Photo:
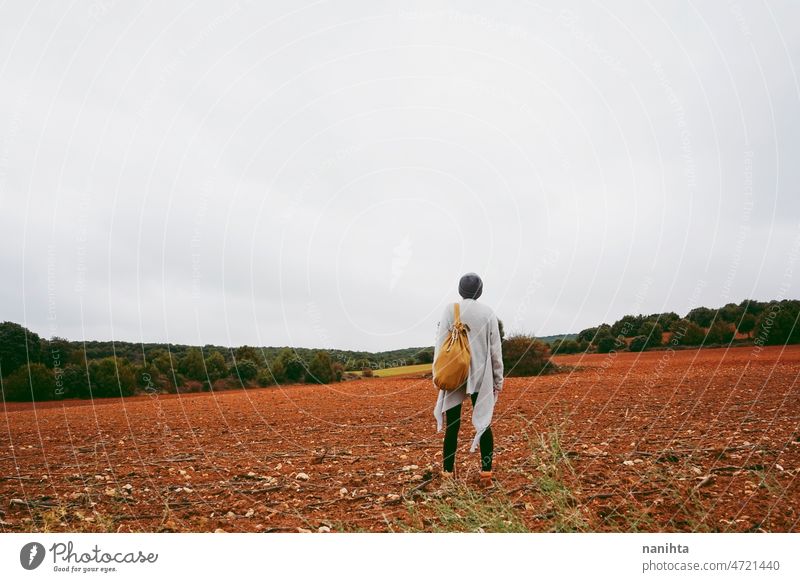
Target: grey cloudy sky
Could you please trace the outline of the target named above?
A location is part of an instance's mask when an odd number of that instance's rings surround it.
[[[794,2],[398,2],[134,2],[9,2],[0,13],[0,319],[20,322],[46,337],[379,349],[432,344],[436,320],[464,271],[477,271],[485,280],[484,296],[510,330],[542,334],[574,331],[629,313],[675,311],[751,298],[799,297],[800,213],[800,5]]]

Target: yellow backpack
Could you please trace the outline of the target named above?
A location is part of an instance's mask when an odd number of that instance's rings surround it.
[[[460,320],[460,307],[457,301],[454,305],[454,321],[447,337],[439,348],[436,359],[433,364],[433,383],[439,389],[451,391],[460,387],[468,378],[471,356],[467,332],[470,328]]]

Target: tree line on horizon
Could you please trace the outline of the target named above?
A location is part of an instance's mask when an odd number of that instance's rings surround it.
[[[294,383],[310,383],[325,384],[341,381],[348,366],[374,369],[386,363],[367,352],[297,348],[258,348],[247,346],[232,348],[159,344],[137,344],[130,342],[76,342],[57,337],[46,339],[14,322],[2,322],[0,326],[0,376],[3,399],[10,401],[39,401],[68,398],[97,398],[127,396],[141,394],[205,392]],[[402,357],[413,357],[418,348],[385,352],[381,356],[403,362]]]
[[[800,326],[797,321],[800,316],[800,300],[788,300],[764,302],[745,300],[738,304],[730,303],[717,309],[698,307],[691,310],[682,318],[674,312],[659,313],[648,315],[626,315],[612,324],[604,324],[582,330],[573,338],[563,338],[550,344],[552,354],[567,354],[587,352],[608,353],[614,351],[629,351],[636,352],[667,347],[713,347],[742,344],[769,345],[783,345],[800,343]]]
[[[130,396],[134,394],[187,393],[300,383],[326,384],[347,379],[347,370],[372,370],[393,365],[430,364],[433,360],[434,347],[412,348],[376,353],[341,350],[318,350],[303,348],[191,346],[152,343],[112,342],[76,342],[57,337],[46,339],[16,323],[4,322],[0,324],[0,376],[3,400],[19,401]],[[506,338],[500,321],[504,366],[508,376],[527,376],[556,371],[550,360],[550,355],[587,352],[640,351],[665,347],[706,347],[751,343],[761,346],[800,343],[800,300],[762,302],[747,300],[737,304],[730,303],[718,309],[697,307],[682,318],[673,312],[645,315],[627,315],[615,322],[585,329],[572,338],[566,337],[548,344],[530,335],[516,334]]]

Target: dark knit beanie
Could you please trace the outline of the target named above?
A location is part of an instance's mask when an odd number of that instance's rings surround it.
[[[478,299],[482,293],[483,285],[481,278],[476,274],[471,272],[462,276],[459,282],[459,293],[463,299]]]

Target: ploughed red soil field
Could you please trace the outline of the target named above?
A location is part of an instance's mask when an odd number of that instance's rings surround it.
[[[2,531],[393,531],[459,529],[554,531],[800,531],[800,346],[720,349],[558,357],[564,372],[541,377],[507,379],[494,416],[496,488],[485,493],[472,484],[478,473],[478,453],[467,453],[473,431],[465,404],[457,464],[464,487],[442,490],[435,470],[441,459],[442,434],[436,434],[432,408],[436,396],[429,379],[365,379],[327,386],[302,385],[198,395],[160,395],[87,402],[5,405],[0,428],[0,520]],[[498,513],[476,516],[476,506]]]

